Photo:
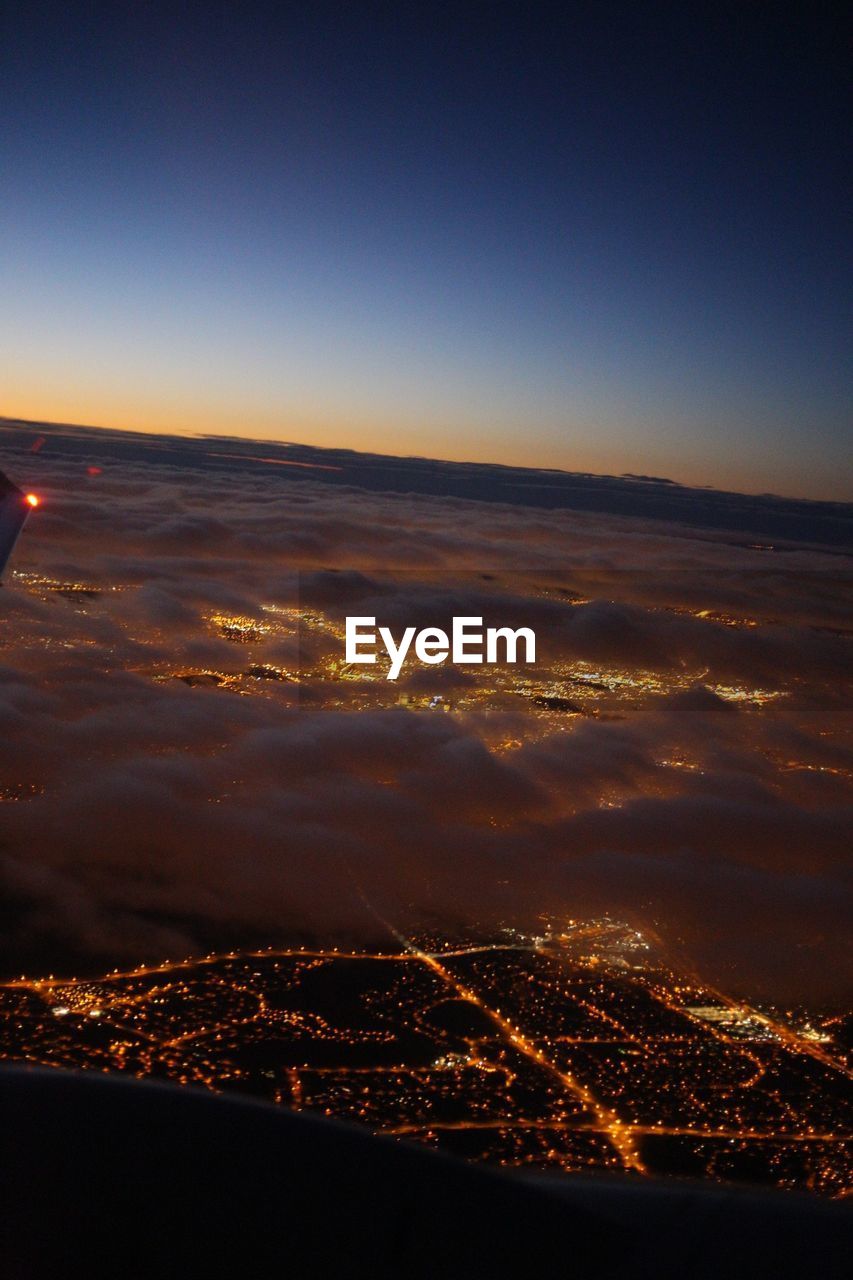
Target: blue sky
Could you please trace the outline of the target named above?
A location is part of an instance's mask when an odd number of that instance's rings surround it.
[[[654,472],[692,483],[821,497],[849,497],[849,259],[844,221],[844,79],[835,27],[802,11],[718,6],[690,12],[623,5],[460,6],[447,17],[398,6],[311,7],[210,5],[186,8],[11,4],[3,33],[4,128],[0,154],[6,179],[0,226],[7,303],[0,322],[7,367],[0,413],[146,429],[234,433],[385,451],[612,472]]]

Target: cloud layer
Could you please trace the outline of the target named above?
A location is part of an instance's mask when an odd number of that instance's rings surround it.
[[[70,453],[50,439],[35,460],[12,446],[0,452],[0,466],[39,488],[46,501],[24,535],[0,601],[0,795],[0,854],[7,971],[171,957],[215,945],[272,942],[294,933],[350,935],[376,929],[361,892],[402,923],[534,922],[542,914],[609,912],[636,920],[711,979],[753,993],[830,1002],[844,989],[852,758],[845,732],[851,625],[841,558],[803,547],[777,556],[714,533],[624,517],[423,494],[381,493],[306,477],[281,483],[279,467],[207,468],[100,445],[94,433]],[[455,612],[474,612],[537,629],[547,667],[644,674],[643,688],[617,712],[533,722],[530,699],[499,689],[490,700],[464,699],[471,674],[447,669],[412,673],[383,701],[316,676],[337,642],[332,632],[294,630],[267,606],[320,611],[333,625],[349,612],[381,612],[390,624],[442,625]],[[257,678],[253,686],[175,679],[184,670],[238,677],[249,668],[301,670],[303,682]],[[212,620],[224,614],[258,624],[245,645]],[[783,696],[760,706],[713,690],[767,690]],[[421,694],[435,691],[459,702],[451,715],[423,708]]]

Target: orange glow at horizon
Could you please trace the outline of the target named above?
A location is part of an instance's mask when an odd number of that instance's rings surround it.
[[[25,501],[32,509],[40,505],[40,499],[35,493],[27,493],[25,496]]]
[[[440,414],[433,422],[418,414],[394,413],[386,406],[371,413],[362,405],[316,407],[306,403],[275,409],[265,404],[197,401],[175,394],[166,404],[156,396],[138,397],[131,403],[113,396],[34,392],[28,383],[17,395],[5,395],[0,418],[39,425],[77,425],[111,431],[174,435],[179,437],[220,436],[244,439],[254,444],[291,442],[321,449],[347,449],[396,457],[417,456],[443,461],[576,471],[605,476],[631,473],[663,475],[684,486],[711,487],[745,494],[772,492],[783,497],[850,502],[850,487],[845,473],[783,460],[770,460],[762,450],[743,457],[729,451],[711,464],[686,443],[667,452],[661,445],[641,444],[622,423],[605,428],[582,417],[535,442],[524,419],[504,422],[500,431],[491,431],[483,414],[452,421]]]

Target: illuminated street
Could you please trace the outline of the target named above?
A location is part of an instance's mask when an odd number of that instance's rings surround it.
[[[567,1170],[619,1168],[636,1175],[687,1172],[715,1179],[739,1178],[839,1195],[850,1187],[849,1072],[831,1041],[818,1047],[793,1027],[687,981],[659,962],[646,940],[627,926],[605,919],[549,925],[543,936],[454,946],[453,939],[404,940],[401,949],[364,952],[299,948],[221,955],[107,974],[96,980],[20,979],[0,987],[4,1060],[121,1073],[255,1095],[297,1110],[312,1109],[488,1162]]]

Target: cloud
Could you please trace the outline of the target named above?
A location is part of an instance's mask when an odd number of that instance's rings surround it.
[[[542,912],[612,911],[661,936],[666,947],[731,989],[832,1001],[844,984],[846,870],[853,760],[842,733],[840,700],[849,689],[850,618],[838,556],[794,546],[768,570],[768,554],[715,533],[611,514],[461,498],[441,492],[387,493],[303,475],[281,481],[282,468],[206,467],[177,441],[157,456],[92,435],[82,455],[56,444],[37,455],[45,502],[18,546],[13,577],[0,592],[0,719],[7,748],[0,757],[0,854],[6,971],[153,959],[214,946],[269,942],[296,933],[365,933],[378,928],[361,892],[400,922],[535,923]],[[389,625],[447,625],[455,612],[536,628],[547,669],[562,672],[565,714],[538,718],[533,701],[508,686],[479,701],[471,668],[406,669],[397,687],[378,689],[320,677],[319,668],[340,646],[333,632],[296,627],[287,611],[298,605],[338,622],[349,612],[376,613]],[[226,614],[246,619],[250,643],[239,644],[215,619]],[[573,714],[577,671],[603,691]],[[757,688],[784,695],[761,706],[731,698]],[[606,681],[616,673],[628,681],[610,713]],[[422,706],[433,693],[454,706],[451,714]],[[193,687],[173,677],[191,670],[210,676]],[[21,470],[13,452],[0,466]],[[93,459],[102,474],[83,477]]]

